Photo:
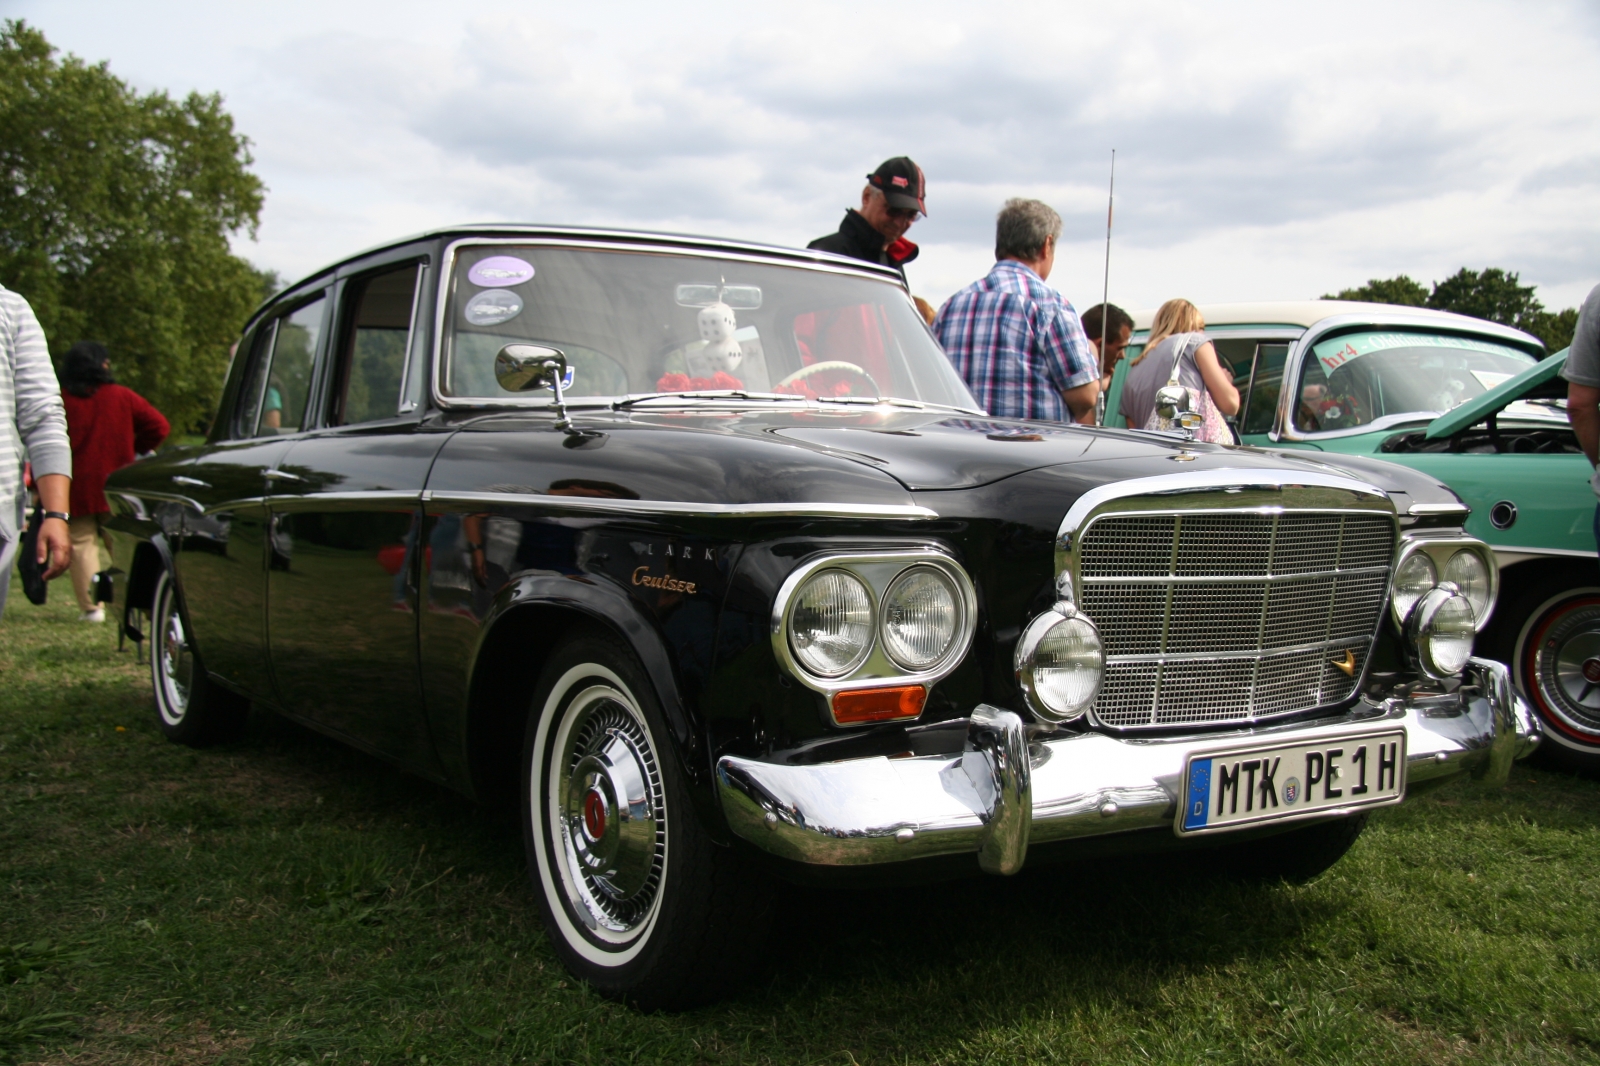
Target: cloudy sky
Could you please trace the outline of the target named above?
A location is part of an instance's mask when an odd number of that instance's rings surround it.
[[[1199,302],[1301,298],[1403,271],[1427,283],[1466,265],[1514,268],[1553,309],[1578,303],[1600,274],[1600,2],[1245,3],[961,3],[789,2],[420,4],[397,0],[235,2],[0,0],[0,12],[37,24],[58,47],[110,68],[142,89],[221,91],[270,190],[257,240],[239,239],[240,254],[292,278],[367,245],[444,223],[492,219],[643,226],[797,244],[834,229],[870,169],[888,155],[911,154],[928,174],[930,215],[911,230],[924,254],[909,270],[913,290],[938,302],[989,267],[993,215],[1006,196],[1040,196],[1062,212],[1066,226],[1054,284],[1081,305],[1099,300],[1110,150],[1117,149],[1117,209],[1111,268],[1111,299],[1133,309],[1181,294]]]

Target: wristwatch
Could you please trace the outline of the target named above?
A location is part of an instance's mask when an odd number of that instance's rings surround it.
[[[70,513],[57,511],[47,510],[43,512],[43,519],[59,519],[66,522],[70,522],[71,517]]]

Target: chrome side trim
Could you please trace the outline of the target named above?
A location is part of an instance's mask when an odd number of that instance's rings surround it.
[[[1381,489],[1352,477],[1316,471],[1296,471],[1262,468],[1242,468],[1234,470],[1197,471],[1126,480],[1091,489],[1072,504],[1058,529],[1057,551],[1069,551],[1073,536],[1093,511],[1107,503],[1124,498],[1214,492],[1238,494],[1247,490],[1259,492],[1280,492],[1284,489],[1297,487],[1336,489],[1387,503],[1388,497]],[[1236,500],[1220,505],[1236,509],[1243,501]]]
[[[719,504],[653,500],[632,500],[557,496],[539,493],[481,492],[460,492],[444,490],[428,490],[428,501],[434,503],[497,506],[533,506],[555,510],[618,514],[666,515],[729,518],[766,518],[773,517],[908,520],[939,518],[937,511],[917,505],[827,503],[777,503]]]
[[[717,760],[717,791],[730,827],[740,838],[771,854],[802,863],[845,866],[894,862],[947,854],[976,854],[989,870],[1005,846],[1101,836],[1157,827],[1171,831],[1187,756],[1226,744],[1328,742],[1398,724],[1406,732],[1406,789],[1470,772],[1493,784],[1503,784],[1513,760],[1525,756],[1539,741],[1538,723],[1512,692],[1504,665],[1473,658],[1460,692],[1361,702],[1342,715],[1316,721],[1163,740],[1124,740],[1098,733],[1052,736],[1028,746],[1029,777],[1006,782],[999,750],[1015,750],[1001,709],[975,707],[963,752],[915,758],[868,758],[809,765],[780,764],[730,755]],[[1030,793],[1032,814],[1025,831],[1006,828],[1014,814],[1006,805]]]
[[[1600,553],[1590,551],[1537,547],[1529,547],[1491,544],[1489,546],[1496,556],[1516,556],[1508,562],[1501,561],[1500,566],[1506,566],[1534,557],[1559,557],[1589,559],[1595,559]]]

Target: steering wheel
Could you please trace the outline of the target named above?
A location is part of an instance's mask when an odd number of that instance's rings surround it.
[[[865,380],[872,389],[873,399],[881,398],[881,393],[871,375],[857,365],[849,362],[835,360],[821,362],[803,367],[787,376],[773,386],[774,390],[783,388],[817,373],[836,370],[851,373]]]

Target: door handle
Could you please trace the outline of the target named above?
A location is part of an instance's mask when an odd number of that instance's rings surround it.
[[[196,479],[181,475],[175,475],[170,478],[173,483],[186,486],[208,489],[212,487],[209,483],[202,480]]]
[[[270,481],[282,481],[299,482],[303,483],[309,480],[305,478],[276,468],[267,468],[263,473],[264,478]]]

